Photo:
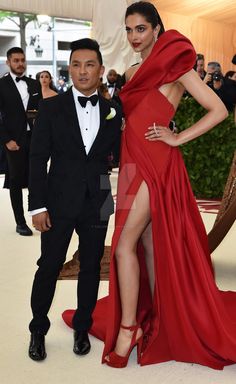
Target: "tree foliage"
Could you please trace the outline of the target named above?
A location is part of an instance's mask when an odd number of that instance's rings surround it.
[[[21,46],[24,51],[25,51],[26,45],[27,45],[25,35],[25,30],[28,23],[32,21],[37,21],[37,15],[35,14],[27,14],[19,12],[11,11],[6,11],[0,10],[0,22],[4,21],[4,19],[7,19],[14,23],[19,28],[20,34]]]
[[[236,146],[236,129],[232,112],[226,119],[207,133],[188,143],[181,146],[180,148],[182,152],[194,193],[197,197],[212,198],[218,198],[222,197]],[[189,127],[202,117],[206,112],[193,98],[189,97],[182,100],[175,116],[176,125],[180,131]]]

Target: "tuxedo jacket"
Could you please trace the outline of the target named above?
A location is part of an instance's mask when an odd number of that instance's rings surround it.
[[[121,112],[119,106],[99,95],[100,125],[98,133],[88,155],[86,153],[80,130],[73,94],[71,89],[65,93],[45,100],[40,103],[39,112],[35,122],[31,143],[29,189],[29,211],[45,207],[53,217],[68,218],[76,217],[84,201],[85,196],[89,196],[94,207],[101,217],[108,217],[114,210],[108,171],[108,156],[113,148],[120,144],[121,126]],[[116,111],[116,115],[110,119],[106,119],[113,107]],[[50,166],[47,172],[47,163],[50,158]]]
[[[0,79],[0,141],[3,145],[11,140],[15,140],[19,146],[23,138],[27,131],[27,124],[28,122],[31,128],[33,127],[33,119],[27,119],[26,112],[19,92],[10,74]],[[26,77],[26,82],[28,87],[29,97],[27,108],[27,110],[38,110],[38,105],[41,98],[42,98],[41,87],[39,82],[33,79]]]

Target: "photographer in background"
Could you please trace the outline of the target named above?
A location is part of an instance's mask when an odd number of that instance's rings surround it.
[[[207,72],[204,78],[204,82],[210,87],[220,96],[218,91],[220,90],[223,84],[223,76],[220,64],[217,62],[209,62],[207,66]]]
[[[207,66],[207,73],[204,80],[209,87],[211,87],[214,92],[218,95],[225,105],[229,112],[234,112],[235,117],[236,94],[236,75],[235,71],[228,71],[224,77],[222,73],[220,64],[217,62],[209,62]]]

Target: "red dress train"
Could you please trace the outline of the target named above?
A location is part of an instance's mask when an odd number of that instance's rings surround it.
[[[236,292],[222,292],[216,287],[208,246],[207,236],[191,188],[182,157],[178,148],[171,147],[161,142],[149,142],[143,137],[148,127],[153,124],[168,126],[176,111],[167,99],[159,90],[160,86],[175,81],[194,66],[196,54],[189,40],[172,29],[160,36],[150,55],[120,93],[125,113],[126,125],[122,140],[121,166],[118,183],[117,206],[115,221],[115,230],[113,235],[110,273],[109,296],[98,301],[93,316],[93,326],[89,332],[105,342],[103,358],[114,349],[120,324],[121,314],[119,292],[114,252],[134,198],[143,180],[148,186],[150,198],[154,253],[155,283],[155,291],[153,301],[151,297],[142,244],[138,244],[138,253],[141,275],[137,319],[145,333],[141,365],[157,363],[172,360],[202,364],[217,369],[236,362]],[[63,318],[70,327],[73,310],[63,312]]]

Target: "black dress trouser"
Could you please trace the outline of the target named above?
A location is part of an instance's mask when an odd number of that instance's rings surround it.
[[[22,224],[26,223],[25,216],[24,218],[23,199],[22,188],[28,187],[29,163],[29,153],[31,136],[31,132],[27,132],[19,145],[20,149],[17,151],[12,151],[6,150],[7,165],[8,171],[8,180],[10,195],[11,203],[16,223],[17,224]]]
[[[92,324],[92,313],[96,305],[100,276],[100,262],[103,255],[108,222],[100,220],[99,214],[94,211],[90,199],[86,198],[82,210],[76,219],[65,219],[51,218],[52,228],[47,232],[41,233],[41,256],[37,263],[38,267],[33,284],[31,299],[31,306],[33,314],[33,318],[29,326],[31,332],[38,332],[46,334],[50,326],[50,322],[47,315],[52,302],[56,286],[57,279],[65,261],[67,251],[74,229],[77,233],[79,237],[79,248],[80,270],[78,278],[77,295],[78,306],[73,319],[73,328],[78,331],[81,330],[88,330]]]

